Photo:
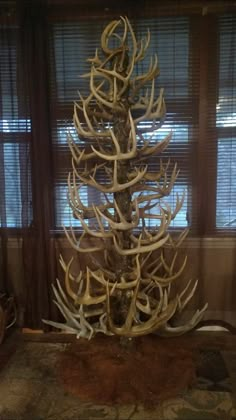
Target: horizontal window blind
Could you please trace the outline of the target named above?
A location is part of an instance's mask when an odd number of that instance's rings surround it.
[[[224,15],[218,19],[218,60],[219,66],[218,71],[218,93],[216,109],[216,150],[217,160],[216,164],[217,170],[216,195],[216,228],[223,230],[236,229],[236,184],[235,180],[236,174],[236,15]]]
[[[149,27],[151,35],[151,42],[147,57],[136,69],[137,74],[148,70],[149,62],[149,57],[155,53],[159,56],[160,75],[156,82],[156,93],[158,94],[160,88],[164,88],[167,111],[165,123],[153,136],[153,142],[159,141],[172,130],[172,140],[169,147],[163,154],[151,159],[150,170],[158,171],[160,158],[166,163],[170,157],[172,164],[171,169],[176,162],[180,172],[171,196],[164,198],[174,209],[177,191],[180,195],[185,191],[185,199],[183,207],[173,222],[174,227],[194,226],[196,220],[192,207],[192,183],[195,168],[193,160],[197,137],[197,128],[198,109],[195,104],[198,93],[198,70],[196,58],[191,45],[192,41],[191,22],[187,17],[160,17],[153,19],[136,19],[131,21],[138,40],[145,36]],[[71,225],[79,226],[79,222],[74,219],[68,203],[66,178],[71,168],[71,161],[69,149],[66,140],[68,130],[77,138],[72,122],[73,108],[73,101],[78,99],[77,89],[85,96],[89,94],[88,80],[78,77],[90,69],[87,59],[94,56],[96,48],[100,46],[100,40],[101,34],[108,21],[84,21],[69,22],[69,20],[51,23],[51,40],[50,44],[51,58],[51,100],[53,136],[55,208],[56,216],[56,228],[60,229],[62,225]],[[99,193],[85,186],[81,192],[81,196],[85,204],[98,203],[100,198]],[[76,139],[82,145],[81,139]],[[149,122],[144,123],[148,126]]]
[[[55,170],[54,187],[54,194],[56,229],[60,229],[64,225],[81,226],[80,222],[74,218],[68,202],[68,195],[67,178],[68,174],[71,170],[71,157],[67,141],[67,135],[69,131],[78,142],[77,134],[72,123],[74,101],[78,99],[78,88],[83,96],[89,93],[86,84],[80,76],[89,71],[90,66],[86,59],[94,56],[96,46],[102,31],[103,25],[103,21],[95,25],[90,21],[73,23],[63,22],[53,24],[51,28],[51,41],[50,45],[51,57],[51,92],[52,114],[52,134],[54,165]],[[84,186],[80,191],[80,195],[84,205],[91,205],[94,200],[94,191],[89,187]]]
[[[17,68],[19,65],[17,62],[17,40],[19,36],[18,29],[15,25],[0,25],[0,194],[1,198],[0,203],[0,227],[17,228],[25,227],[29,225],[32,219],[31,196],[30,156],[28,134],[31,129],[30,119],[26,115],[21,105],[21,97],[18,86],[18,79]]]
[[[149,27],[151,35],[151,43],[145,60],[138,64],[133,74],[140,74],[148,69],[150,56],[157,52],[161,74],[156,81],[156,96],[163,87],[167,110],[165,122],[152,138],[153,145],[172,131],[172,141],[165,152],[150,159],[150,171],[158,171],[161,158],[164,163],[171,159],[170,171],[176,162],[180,173],[170,196],[163,199],[174,208],[177,194],[181,195],[185,191],[184,205],[171,225],[175,228],[190,227],[194,234],[234,234],[236,226],[236,189],[234,180],[236,169],[235,163],[236,149],[236,13],[220,14],[224,7],[210,11],[203,16],[197,11],[191,14],[186,8],[186,15],[181,16],[180,8],[173,13],[171,8],[161,15],[151,2],[142,16],[128,13],[138,40],[145,36]],[[53,166],[53,198],[49,204],[54,203],[55,229],[60,230],[63,224],[80,227],[80,223],[74,218],[68,202],[67,191],[67,177],[71,169],[71,157],[67,141],[67,132],[71,133],[82,149],[84,143],[78,137],[72,124],[73,102],[78,99],[78,89],[84,97],[89,94],[88,79],[79,77],[91,69],[87,59],[94,56],[96,47],[100,47],[101,32],[112,18],[89,16],[90,11],[83,9],[83,16],[57,15],[57,7],[51,6],[54,10],[53,19],[49,20],[50,81],[45,78],[41,84],[49,84],[50,110],[52,141],[47,150],[52,146]],[[19,228],[29,226],[32,221],[31,166],[30,162],[32,133],[30,113],[24,97],[21,62],[18,48],[20,39],[18,26],[2,17],[0,27],[0,200],[0,227]],[[82,186],[80,194],[85,205],[99,204],[104,198],[93,188]],[[39,180],[33,179],[36,192],[41,188]],[[99,181],[108,182],[106,175],[100,172]],[[142,127],[150,127],[151,121],[142,122]],[[38,103],[39,114],[43,105]],[[155,225],[151,219],[149,225]],[[65,12],[68,5],[63,5]],[[36,92],[31,97],[38,97]]]

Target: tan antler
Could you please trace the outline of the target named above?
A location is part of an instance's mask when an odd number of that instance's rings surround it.
[[[155,80],[159,73],[157,54],[150,58],[149,68],[143,73],[137,74],[135,67],[144,57],[150,42],[150,33],[138,42],[127,16],[107,24],[101,36],[101,50],[96,49],[94,57],[88,60],[91,65],[90,71],[83,75],[83,81],[88,83],[90,91],[86,98],[80,92],[78,100],[74,105],[73,123],[80,140],[76,143],[71,133],[68,133],[68,143],[72,158],[72,171],[68,175],[68,200],[74,216],[79,222],[79,228],[65,227],[65,234],[71,247],[80,254],[86,254],[89,262],[84,270],[78,270],[77,275],[72,272],[73,257],[67,264],[61,256],[60,263],[65,275],[64,290],[58,280],[53,288],[55,303],[65,319],[65,324],[46,320],[50,325],[89,339],[99,332],[127,337],[134,337],[156,332],[162,335],[178,335],[194,327],[202,317],[206,307],[196,311],[190,321],[182,326],[176,324],[176,317],[182,312],[194,295],[197,285],[190,280],[179,294],[170,288],[183,276],[188,257],[180,257],[179,248],[187,235],[188,229],[180,231],[179,235],[173,235],[170,226],[183,205],[185,194],[176,194],[175,205],[171,206],[167,198],[172,192],[179,173],[176,165],[155,158],[168,147],[172,136],[171,132],[161,140],[157,140],[156,131],[162,126],[166,113],[163,88],[157,92]],[[83,192],[88,193],[88,200],[83,199]],[[97,191],[90,195],[88,191]]]
[[[99,151],[93,146],[91,146],[92,149],[95,155],[102,159],[110,161],[126,160],[135,158],[137,153],[137,146],[135,129],[133,120],[130,112],[129,113],[129,114],[130,128],[131,126],[129,138],[131,144],[130,151],[123,153],[121,151],[119,143],[112,129],[109,130],[110,134],[110,136],[114,144],[116,152],[116,154],[110,154],[106,153],[106,154]]]
[[[113,181],[111,185],[107,186],[102,185],[96,181],[95,177],[90,175],[89,178],[86,178],[80,174],[78,174],[79,179],[85,184],[89,185],[104,193],[113,193],[128,189],[130,187],[138,183],[144,176],[147,170],[147,167],[144,168],[140,170],[136,171],[136,174],[131,180],[124,183],[119,183],[118,179],[117,164],[117,160],[114,161],[113,177]]]

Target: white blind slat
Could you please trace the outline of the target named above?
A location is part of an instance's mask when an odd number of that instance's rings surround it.
[[[236,228],[236,184],[235,180],[236,172],[236,15],[226,15],[219,18],[219,47],[218,51],[219,57],[219,75],[218,102],[216,108],[216,124],[218,129],[217,134],[217,173],[216,216],[216,227],[222,230]]]
[[[30,154],[27,134],[31,129],[30,121],[20,104],[20,93],[18,88],[17,65],[17,40],[19,35],[17,26],[11,25],[7,26],[0,26],[0,89],[1,93],[0,104],[0,194],[1,198],[0,203],[0,227],[17,228],[28,227],[32,220],[30,158]]]

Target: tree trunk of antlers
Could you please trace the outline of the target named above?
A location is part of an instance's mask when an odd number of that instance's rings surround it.
[[[90,93],[86,99],[81,96],[74,108],[74,124],[78,134],[80,147],[68,133],[68,141],[72,156],[73,171],[68,176],[69,200],[74,215],[81,223],[83,232],[78,239],[73,229],[65,230],[70,245],[79,253],[92,254],[97,267],[94,271],[88,267],[83,271],[72,274],[72,260],[67,264],[61,256],[60,262],[65,274],[65,289],[57,282],[57,287],[53,286],[55,302],[65,319],[65,323],[45,322],[60,329],[76,333],[78,337],[92,338],[98,331],[108,335],[114,334],[124,337],[134,337],[155,332],[164,335],[183,333],[193,328],[199,321],[207,306],[196,312],[190,322],[182,326],[172,326],[171,321],[176,314],[182,311],[194,294],[197,284],[190,280],[184,290],[172,297],[171,286],[182,274],[186,264],[186,259],[179,263],[178,248],[187,235],[187,230],[183,231],[177,239],[172,239],[168,228],[183,204],[185,194],[180,198],[177,193],[175,209],[171,209],[162,199],[170,194],[178,174],[176,164],[172,169],[169,161],[164,164],[161,160],[158,172],[149,172],[148,163],[152,157],[166,149],[171,139],[171,134],[167,135],[162,141],[154,143],[152,139],[154,132],[163,124],[166,111],[162,88],[155,99],[155,80],[159,73],[157,57],[151,58],[148,72],[136,76],[135,69],[136,64],[144,59],[150,40],[150,35],[138,42],[128,19],[123,17],[108,24],[101,37],[102,60],[96,51],[95,57],[91,59],[91,71],[83,77],[89,78]],[[85,206],[80,197],[80,189],[84,186],[96,189],[104,199],[99,205]],[[156,228],[148,229],[144,223],[150,219],[156,221]],[[103,254],[103,263],[99,262]]]

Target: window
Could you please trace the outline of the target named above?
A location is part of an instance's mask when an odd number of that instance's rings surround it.
[[[45,229],[59,231],[63,225],[81,227],[80,222],[74,218],[67,199],[67,177],[71,169],[71,157],[67,143],[68,130],[77,139],[72,121],[73,103],[78,97],[78,90],[85,96],[89,93],[87,81],[79,76],[90,70],[90,65],[86,60],[94,55],[96,47],[100,47],[101,33],[106,25],[113,17],[105,18],[106,13],[99,11],[99,6],[92,12],[65,2],[49,2],[51,7],[42,9],[41,19],[34,15],[26,15],[31,27],[18,28],[16,16],[3,25],[3,14],[0,20],[0,227],[9,229],[32,226],[33,210],[35,215],[34,226],[40,227],[37,223],[41,216],[41,199],[45,200],[44,213]],[[180,172],[171,195],[164,199],[174,208],[177,194],[181,195],[185,190],[185,200],[182,208],[172,223],[173,228],[190,227],[192,233],[197,235],[232,234],[236,228],[236,160],[236,12],[224,14],[224,2],[220,2],[221,8],[209,5],[208,13],[203,16],[201,6],[183,5],[157,6],[153,1],[146,3],[143,15],[131,20],[138,39],[142,38],[150,28],[151,44],[145,61],[139,63],[137,72],[145,71],[149,65],[148,57],[157,52],[161,74],[157,79],[156,89],[163,87],[167,110],[165,123],[153,138],[153,142],[162,138],[172,130],[173,138],[167,150],[150,162],[150,170],[158,171],[159,159],[176,163]],[[23,97],[22,71],[18,43],[22,41],[18,30],[25,28],[25,36],[33,40],[30,47],[25,53],[30,52],[30,60],[25,64],[29,73],[36,69],[42,57],[46,57],[39,88],[36,80],[27,87],[28,98]],[[98,204],[101,198],[100,193],[86,186],[81,189],[81,197],[85,205]],[[34,46],[38,44],[41,54],[37,61],[34,55]],[[48,169],[39,180],[41,164],[46,164]],[[31,182],[34,187],[34,201],[32,205]],[[40,126],[38,116],[44,120],[43,131]],[[43,100],[37,100],[39,91],[43,93]],[[153,227],[156,222],[151,219],[146,222]],[[41,159],[37,160],[39,151],[43,152]],[[31,154],[34,160],[32,165]]]
[[[236,16],[228,15],[219,18],[219,78],[218,99],[216,109],[217,141],[217,187],[216,224],[217,228],[231,229],[236,227],[236,132],[236,29]]]
[[[19,228],[27,226],[32,218],[31,198],[30,159],[29,141],[27,136],[31,129],[30,120],[22,112],[17,82],[17,43],[18,29],[16,26],[0,27],[0,90],[1,92],[0,103],[0,194],[1,198],[0,203],[0,227]]]
[[[192,54],[190,50],[190,26],[188,17],[165,18],[145,19],[132,22],[138,39],[146,35],[148,27],[151,33],[151,42],[149,50],[149,56],[157,53],[160,65],[160,75],[157,80],[157,93],[160,88],[164,87],[167,106],[167,114],[165,123],[153,138],[153,141],[159,140],[172,130],[173,134],[171,144],[161,158],[166,161],[170,158],[173,166],[177,162],[180,173],[171,195],[165,199],[174,209],[177,192],[180,196],[185,190],[185,199],[183,207],[171,224],[175,227],[186,227],[190,221],[188,217],[191,213],[191,185],[192,171],[191,162],[192,144],[195,140],[193,126],[192,97],[195,83],[192,78],[193,66]],[[53,116],[53,143],[56,173],[54,183],[56,225],[57,229],[64,225],[70,225],[79,226],[80,224],[73,216],[67,200],[67,176],[72,167],[66,139],[68,129],[77,138],[72,122],[73,108],[73,101],[77,99],[77,89],[86,96],[88,92],[88,82],[78,76],[89,71],[90,67],[87,59],[93,57],[96,47],[100,47],[100,36],[107,22],[101,21],[95,24],[91,21],[53,23],[51,29],[51,88]],[[99,194],[88,187],[81,190],[81,196],[85,204],[91,203],[99,199]],[[148,58],[138,66],[137,72],[147,70],[149,63]],[[152,170],[157,171],[157,163],[161,157],[158,156],[153,159]],[[155,220],[149,219],[149,225],[156,225]]]

